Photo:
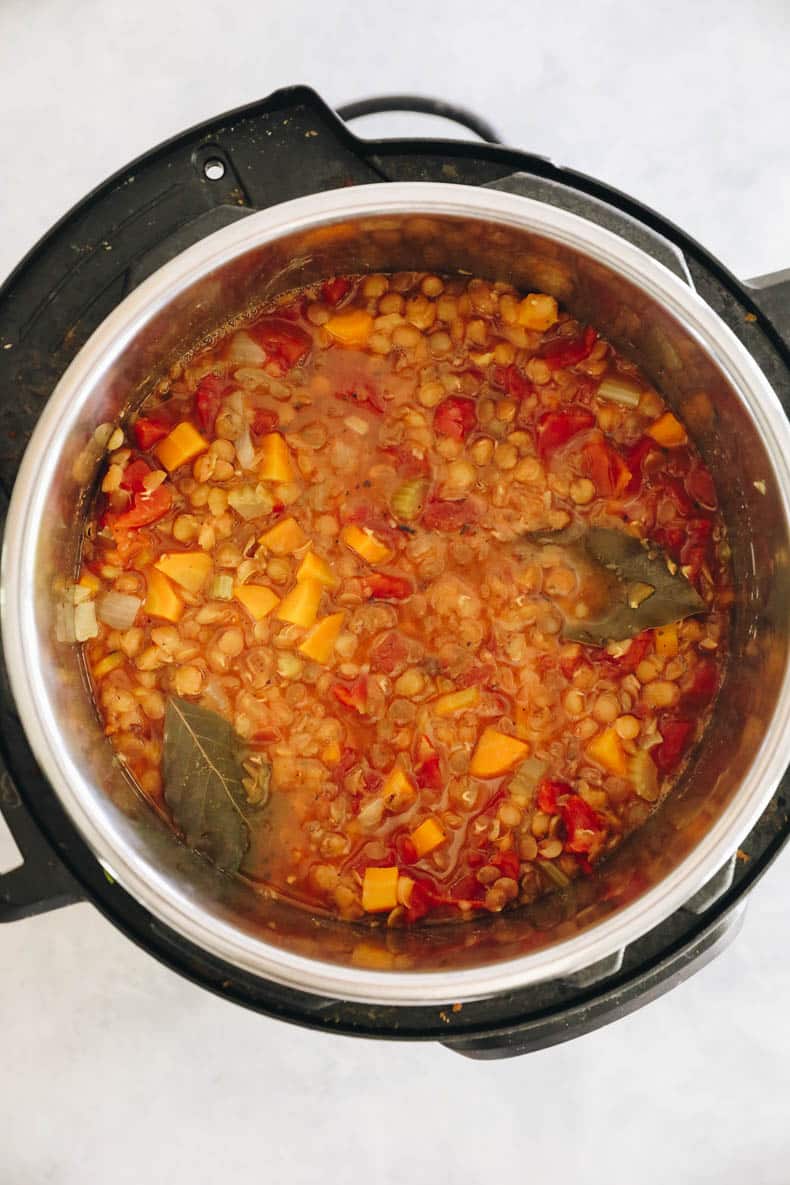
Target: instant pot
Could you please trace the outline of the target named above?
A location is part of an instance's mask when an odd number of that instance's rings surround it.
[[[737,932],[748,891],[787,839],[788,615],[790,436],[785,410],[790,399],[790,272],[743,285],[678,229],[632,200],[582,175],[498,145],[482,121],[440,104],[400,97],[357,104],[338,113],[348,119],[375,109],[426,109],[458,119],[485,141],[359,140],[313,91],[295,87],[193,129],[140,158],[83,200],[31,251],[0,292],[0,481],[6,516],[3,546],[3,671],[0,804],[24,861],[0,878],[0,919],[14,920],[85,898],[131,938],[178,972],[233,1001],[305,1026],[360,1036],[437,1040],[471,1057],[509,1056],[563,1041],[615,1019],[670,988],[709,960]],[[57,635],[58,595],[76,569],[82,516],[102,461],[93,429],[133,408],[186,348],[255,302],[336,272],[419,269],[482,275],[550,292],[634,358],[685,418],[715,478],[730,534],[736,594],[729,666],[713,721],[680,787],[595,875],[528,908],[460,924],[394,929],[319,918],[223,876],[178,841],[134,791],[116,763],[93,708],[77,648]]]

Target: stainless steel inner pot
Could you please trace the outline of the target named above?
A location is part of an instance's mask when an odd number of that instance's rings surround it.
[[[551,978],[570,975],[612,955],[670,915],[716,872],[759,818],[785,770],[790,692],[788,665],[788,520],[790,433],[781,405],[751,356],[712,310],[671,271],[619,237],[572,214],[530,199],[479,188],[428,183],[387,183],[314,195],[255,214],[205,239],[150,277],[101,325],[64,374],[37,425],[18,475],[7,520],[2,569],[2,640],[19,715],[36,757],[70,816],[108,873],[159,919],[199,946],[246,971],[303,990],[341,999],[405,1005],[481,998]],[[526,910],[466,923],[400,931],[315,917],[219,874],[175,839],[132,789],[115,762],[95,712],[77,647],[57,640],[63,585],[75,574],[83,515],[102,459],[92,433],[99,423],[120,420],[185,351],[236,315],[283,291],[337,272],[411,270],[470,273],[552,293],[581,319],[591,321],[640,366],[683,416],[712,469],[730,531],[736,590],[730,663],[713,722],[683,782],[654,818],[570,898],[553,896]]]

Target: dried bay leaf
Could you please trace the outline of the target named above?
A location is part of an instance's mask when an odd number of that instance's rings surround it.
[[[667,556],[657,545],[642,541],[622,531],[597,527],[580,530],[578,524],[569,530],[532,536],[534,542],[564,547],[578,568],[590,570],[599,577],[599,587],[604,590],[602,611],[591,617],[578,619],[566,614],[562,634],[565,639],[591,645],[604,645],[608,642],[630,639],[645,630],[674,623],[705,610],[706,604],[691,583],[668,560]]]
[[[249,845],[249,816],[251,809],[243,782],[247,774],[244,764],[245,752],[243,743],[229,723],[216,713],[178,697],[169,697],[165,715],[163,765],[165,799],[175,823],[182,832],[188,845],[206,856],[221,870],[237,872]]]

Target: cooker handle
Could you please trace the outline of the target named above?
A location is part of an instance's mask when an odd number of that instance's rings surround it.
[[[337,108],[337,115],[347,123],[355,119],[374,114],[397,112],[414,112],[443,118],[465,127],[486,142],[499,145],[503,142],[494,128],[486,120],[465,108],[426,96],[396,94],[373,97],[348,103]]]
[[[27,810],[6,768],[0,762],[0,809],[23,862],[0,876],[0,923],[14,921],[44,913],[80,901],[83,895],[77,884],[60,861]]]
[[[753,299],[783,338],[786,343],[790,345],[790,268],[746,280],[744,285],[750,290]]]
[[[0,759],[0,810],[18,850],[21,862],[0,876],[0,923],[19,920],[77,902],[84,897],[77,884],[60,861],[28,811],[5,765]]]

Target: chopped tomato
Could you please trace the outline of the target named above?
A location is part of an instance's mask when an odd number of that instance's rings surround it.
[[[629,494],[637,494],[641,488],[643,478],[644,468],[650,457],[659,457],[660,453],[655,441],[646,434],[627,450],[625,454],[625,463],[630,473],[630,479],[625,491]]]
[[[718,688],[719,678],[717,665],[712,659],[703,659],[694,667],[691,686],[684,690],[682,698],[684,704],[692,705],[698,709],[708,704],[713,698]]]
[[[268,362],[276,364],[282,376],[305,359],[311,349],[312,341],[307,332],[295,324],[276,317],[264,317],[249,328],[248,332],[259,343],[266,353]]]
[[[662,738],[662,743],[650,751],[658,770],[663,773],[669,773],[677,767],[692,738],[693,732],[693,726],[690,721],[679,719],[667,718],[659,721],[659,728]]]
[[[646,631],[632,638],[629,649],[625,653],[614,660],[619,670],[626,673],[633,673],[641,662],[645,659],[653,644],[653,637],[651,631]]]
[[[365,676],[360,676],[350,685],[336,684],[331,688],[335,697],[341,704],[354,710],[361,715],[367,711],[367,682]]]
[[[138,448],[148,453],[155,444],[169,434],[171,426],[165,422],[146,417],[139,417],[132,428]]]
[[[493,374],[494,383],[515,399],[522,400],[534,392],[534,387],[530,380],[513,364],[506,367],[502,366],[495,366]]]
[[[403,600],[409,597],[414,590],[410,582],[404,578],[383,573],[372,573],[366,577],[366,584],[372,598],[388,600]]]
[[[418,455],[413,449],[405,446],[388,446],[380,449],[380,451],[395,460],[395,465],[398,476],[404,479],[415,477],[428,476],[430,472],[430,463],[427,456],[423,453]]]
[[[201,429],[204,433],[210,435],[214,433],[216,419],[223,400],[230,392],[236,389],[237,385],[232,380],[212,374],[207,374],[200,380],[195,395],[195,406],[196,416]]]
[[[145,478],[149,476],[152,471],[151,467],[142,459],[138,458],[126,465],[121,481],[121,487],[127,491],[142,492],[145,488],[143,482]]]
[[[444,785],[439,754],[433,744],[426,736],[422,735],[419,740],[415,756],[414,769],[415,779],[419,788],[441,789]]]
[[[251,432],[255,435],[265,435],[275,430],[279,424],[279,416],[277,412],[273,410],[260,408],[255,411],[253,419],[250,426]]]
[[[537,798],[537,803],[540,810],[551,815],[558,813],[559,799],[573,793],[572,788],[567,782],[549,779],[544,779],[539,783]]]
[[[349,292],[351,288],[351,281],[344,277],[336,277],[331,280],[324,283],[321,290],[323,300],[327,303],[333,306],[337,306]]]
[[[118,515],[107,515],[107,523],[114,535],[152,524],[162,518],[170,511],[172,504],[172,490],[169,485],[164,484],[147,493],[138,491],[133,494],[132,507]]]
[[[595,486],[599,496],[619,498],[628,488],[632,475],[625,462],[618,452],[604,440],[595,440],[585,445],[582,451],[582,463],[585,471]]]
[[[428,529],[449,532],[457,531],[475,522],[477,517],[476,510],[468,500],[454,501],[444,501],[436,499],[428,503],[423,514],[423,523]]]
[[[502,875],[517,880],[519,876],[520,868],[520,861],[517,853],[513,849],[499,852],[491,858],[490,863],[501,871]]]
[[[437,406],[434,416],[434,426],[437,432],[456,440],[462,441],[477,424],[477,413],[475,404],[472,400],[460,397],[450,397]]]
[[[692,498],[704,508],[713,511],[718,507],[718,501],[715,486],[711,475],[705,466],[700,463],[691,469],[685,480],[686,489]]]
[[[553,369],[558,369],[574,366],[589,357],[598,338],[597,331],[591,326],[587,326],[581,335],[573,338],[561,337],[556,337],[542,345],[536,353]]]
[[[566,846],[569,851],[576,853],[594,853],[600,844],[605,825],[600,815],[578,794],[570,794],[560,805],[560,811],[566,831]]]
[[[550,458],[555,451],[567,443],[573,436],[594,426],[595,418],[589,410],[579,405],[571,405],[562,411],[552,411],[544,413],[537,422],[536,431],[538,453],[543,460]]]

